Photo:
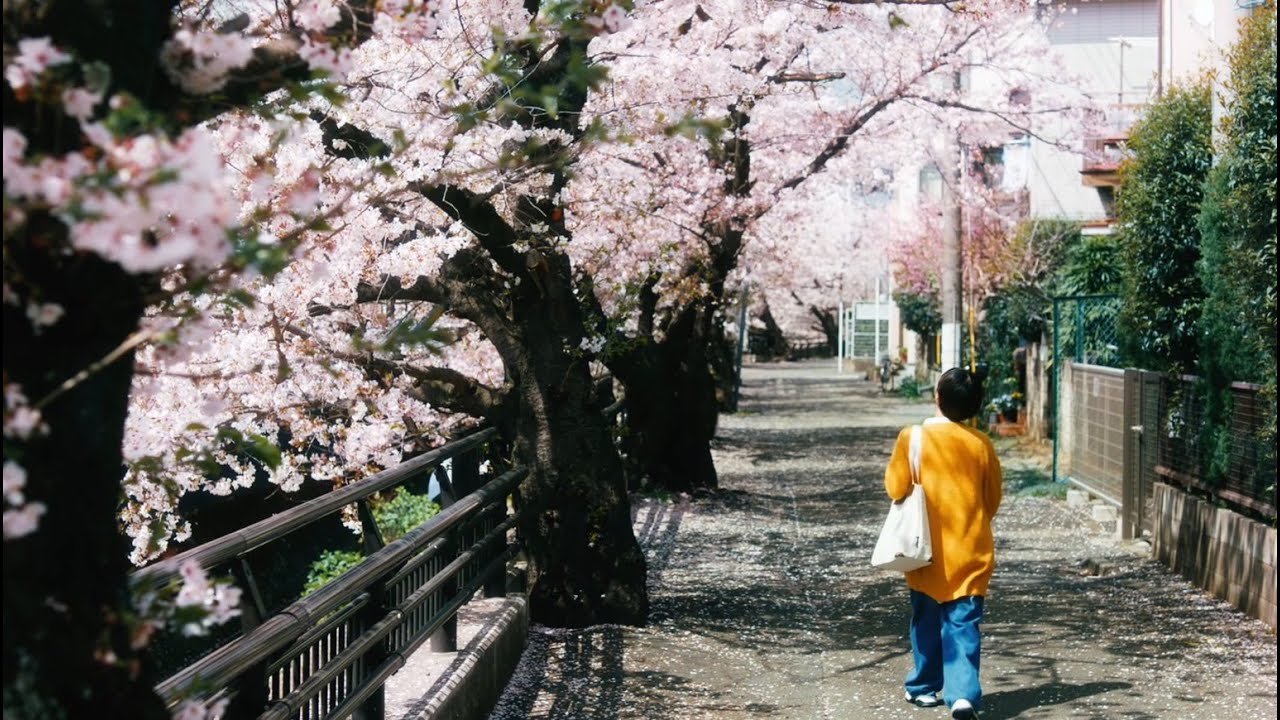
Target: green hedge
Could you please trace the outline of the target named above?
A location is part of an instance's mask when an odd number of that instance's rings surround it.
[[[1212,118],[1210,85],[1206,78],[1182,87],[1175,86],[1147,109],[1143,118],[1131,129],[1128,146],[1132,156],[1121,167],[1121,183],[1116,203],[1119,250],[1122,262],[1121,307],[1118,319],[1122,352],[1128,360],[1149,369],[1182,373],[1194,370],[1198,357],[1197,329],[1204,294],[1197,267],[1200,256],[1201,233],[1197,223],[1204,191],[1204,180],[1212,162],[1211,134]]]
[[[390,543],[439,514],[440,506],[423,494],[413,494],[401,486],[385,499],[374,499],[370,502],[372,513],[385,542]],[[360,551],[324,550],[310,566],[303,592],[304,596],[313,592],[357,565],[365,558]]]
[[[1201,374],[1206,379],[1207,455],[1204,462],[1211,479],[1225,467],[1231,406],[1228,385],[1235,380],[1260,383],[1270,408],[1262,440],[1272,455],[1264,461],[1274,464],[1277,343],[1276,278],[1277,274],[1276,177],[1277,148],[1276,99],[1276,5],[1271,2],[1255,11],[1241,23],[1239,40],[1230,52],[1218,161],[1209,176],[1199,227],[1203,238],[1200,277],[1206,293],[1201,320]]]

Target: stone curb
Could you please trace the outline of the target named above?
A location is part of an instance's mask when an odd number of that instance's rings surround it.
[[[520,660],[528,640],[529,620],[527,601],[523,595],[513,594],[503,597],[471,601],[460,613],[458,633],[460,641],[471,635],[470,640],[454,654],[432,653],[437,656],[453,657],[447,666],[440,670],[412,668],[413,661],[399,672],[409,671],[418,677],[435,675],[429,688],[414,701],[402,704],[403,712],[388,712],[387,717],[402,720],[484,720],[495,705]],[[428,652],[425,647],[414,656]],[[396,703],[390,696],[388,706]]]

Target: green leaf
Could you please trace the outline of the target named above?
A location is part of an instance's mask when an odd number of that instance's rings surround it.
[[[282,459],[280,448],[268,438],[259,434],[250,434],[248,438],[249,442],[247,449],[248,454],[272,469],[278,468]]]

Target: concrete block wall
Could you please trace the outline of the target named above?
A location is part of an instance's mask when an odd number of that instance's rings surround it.
[[[510,594],[503,598],[490,598],[472,601],[459,616],[459,638],[470,636],[469,641],[455,653],[431,653],[424,647],[412,656],[404,671],[407,675],[399,685],[394,682],[400,675],[394,676],[388,684],[388,717],[403,720],[483,720],[488,717],[512,676],[526,646],[530,623],[526,598],[520,594]],[[446,668],[434,667],[435,661],[450,658]],[[422,653],[439,657],[419,658]]]
[[[1277,529],[1257,522],[1229,510],[1217,507],[1166,483],[1156,483],[1154,487],[1154,516],[1153,553],[1158,560],[1212,594],[1227,601],[1248,615],[1262,620],[1275,630],[1277,626]]]

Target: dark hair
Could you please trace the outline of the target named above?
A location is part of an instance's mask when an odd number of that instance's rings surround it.
[[[961,367],[953,368],[945,372],[938,381],[936,387],[939,408],[948,419],[957,422],[963,422],[977,415],[982,406],[985,392],[984,385],[988,372],[987,365],[979,364],[973,372]]]

